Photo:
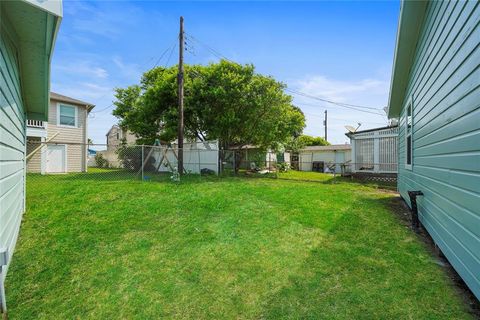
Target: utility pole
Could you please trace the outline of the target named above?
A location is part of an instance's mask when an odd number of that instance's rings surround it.
[[[182,16],[180,18],[179,48],[179,56],[178,79],[178,171],[181,176],[184,172],[183,167],[183,150],[184,128],[184,115],[183,111],[184,101],[184,68],[183,64],[184,42],[184,20]]]
[[[327,139],[327,110],[325,110],[324,124],[325,130],[325,141],[329,141]]]

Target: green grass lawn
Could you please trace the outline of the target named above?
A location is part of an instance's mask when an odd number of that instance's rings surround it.
[[[28,209],[24,217],[18,244],[6,282],[10,319],[151,319],[168,318],[191,319],[373,319],[462,319],[470,317],[459,295],[444,272],[421,242],[390,210],[395,194],[343,180],[332,183],[331,176],[316,174],[315,182],[275,179],[252,179],[237,177],[187,177],[179,184],[166,181],[141,182],[128,179],[120,173],[96,171],[86,175],[28,176]]]

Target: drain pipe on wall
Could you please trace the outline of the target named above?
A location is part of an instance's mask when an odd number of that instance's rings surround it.
[[[7,312],[6,300],[4,283],[5,275],[3,274],[8,261],[8,254],[6,249],[0,248],[0,313],[2,317],[2,320],[6,320],[8,319]]]
[[[417,196],[423,196],[423,192],[421,191],[408,191],[408,193],[410,200],[411,205],[412,221],[412,227],[414,231],[418,232],[420,225],[420,223],[418,215],[417,200]]]
[[[8,318],[6,304],[5,291],[3,281],[4,280],[0,278],[0,313],[2,317],[2,320],[7,320]],[[0,276],[1,277],[2,277],[1,273]]]

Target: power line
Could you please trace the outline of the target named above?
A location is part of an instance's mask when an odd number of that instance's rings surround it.
[[[161,60],[169,50],[173,50],[171,49],[176,46],[176,39],[175,41],[172,45],[165,49],[157,60],[153,67],[151,68],[154,68],[158,66]],[[168,62],[167,63],[168,65]]]
[[[383,116],[384,115],[378,112],[371,111],[362,109],[357,107],[353,107],[345,105],[337,105],[336,103],[337,106],[353,110],[366,113],[377,115],[379,116]],[[328,108],[330,107],[322,106],[312,105],[312,106],[324,108]],[[287,88],[286,91],[289,91]],[[306,105],[308,104],[303,104]],[[380,111],[379,108],[378,110]]]
[[[208,82],[208,79],[207,79],[200,73],[194,70],[189,70],[189,73],[204,80]],[[317,117],[322,119],[323,120],[325,116],[323,115],[325,114],[320,115],[308,112],[305,112],[303,109],[302,112],[306,115]],[[329,116],[329,120],[341,121],[348,122],[352,122],[352,120],[348,119],[343,119]],[[362,121],[362,123],[374,124],[379,125],[386,125],[386,123],[374,122],[366,121]],[[330,109],[330,107],[317,105],[310,105],[317,107]],[[214,84],[207,84],[211,86]]]
[[[176,48],[177,44],[175,42],[175,44],[172,48],[169,55],[166,63],[165,66],[166,67],[168,66],[168,62],[169,63],[172,56],[173,52]]]
[[[349,107],[360,108],[374,110],[378,110],[380,111],[384,109],[382,108],[371,107],[367,106],[359,105],[345,103],[333,101],[309,94],[303,92],[288,88],[285,89],[285,90],[295,94],[310,98],[324,102],[330,103],[333,104],[340,106]]]
[[[382,111],[384,108],[379,108],[360,105],[351,104],[333,101],[333,100],[326,99],[295,90],[293,89],[285,88],[285,91],[298,95],[328,103],[336,105],[342,107],[358,111],[382,116],[382,114],[377,112],[362,110],[360,109],[366,109],[378,111]],[[228,58],[224,55],[218,51],[198,39],[192,35],[188,33],[185,34],[189,37],[188,38],[201,45],[211,52],[215,56],[220,59],[226,60],[232,63],[238,64],[238,63]]]
[[[330,120],[348,122],[356,122],[354,121],[349,119],[345,119],[334,117],[329,116],[328,119]],[[306,115],[314,117],[321,119],[324,119],[324,115],[320,115],[306,112],[302,112]],[[386,123],[377,122],[365,121],[359,121],[363,123],[364,123],[380,125],[385,125]]]
[[[300,103],[297,105],[303,106],[319,108],[324,109],[328,109],[337,110],[339,109],[332,106],[321,105],[315,104],[302,103],[304,102]],[[349,109],[355,110],[361,112],[372,114],[380,116],[384,116],[382,113],[378,113],[373,111],[368,110],[358,109],[354,107],[342,106],[343,107]]]
[[[155,64],[152,68],[153,68],[157,67],[162,58],[163,58],[168,51],[169,49],[170,51],[170,53],[167,60],[165,64],[165,67],[167,67],[173,52],[175,49],[177,44],[175,39],[175,43],[164,50],[160,56],[157,60]],[[113,103],[108,106],[102,109],[90,112],[90,114],[95,114],[103,112],[114,106],[114,103]],[[148,61],[150,61],[154,58],[152,58]],[[102,98],[105,96],[106,96],[105,94]]]
[[[379,108],[367,106],[351,104],[333,101],[333,100],[326,99],[299,91],[293,89],[285,88],[285,91],[312,99],[332,104],[341,107],[357,111],[380,116],[386,116],[380,112],[383,111],[383,108]],[[188,38],[189,39],[203,46],[215,56],[220,59],[228,61],[235,64],[239,64],[238,63],[228,58],[224,55],[218,51],[198,39],[189,33],[185,32]],[[199,76],[205,80],[204,76],[196,72],[191,71],[194,75]],[[325,106],[312,105],[312,106],[324,108],[330,108]],[[331,118],[337,120],[347,121],[347,120]],[[374,124],[372,121],[368,123]],[[374,123],[377,124],[384,124],[382,123]],[[378,110],[379,112],[374,112]],[[369,110],[362,110],[367,109]]]
[[[194,41],[206,48],[209,51],[215,56],[220,59],[222,59],[235,64],[239,64],[239,63],[228,58],[218,51],[211,47],[205,43],[199,40],[192,35],[186,32],[185,33],[189,39]]]

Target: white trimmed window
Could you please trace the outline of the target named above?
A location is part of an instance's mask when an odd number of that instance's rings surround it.
[[[77,127],[77,108],[74,106],[59,104],[58,111],[58,124],[62,126]]]
[[[405,121],[405,167],[408,169],[412,169],[413,151],[413,141],[412,137],[413,133],[413,105],[411,101],[410,101],[407,106]]]

